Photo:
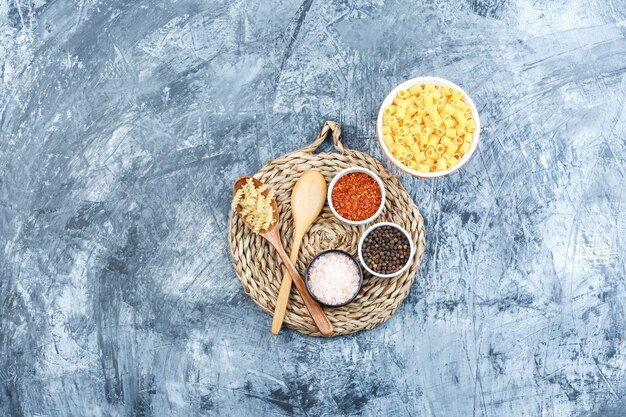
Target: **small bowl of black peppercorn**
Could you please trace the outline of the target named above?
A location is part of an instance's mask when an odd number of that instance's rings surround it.
[[[406,271],[410,265],[415,252],[415,246],[410,234],[403,228],[396,223],[383,222],[374,225],[367,229],[361,237],[358,247],[358,255],[361,262],[366,271],[377,277],[386,278],[391,278],[399,275]]]

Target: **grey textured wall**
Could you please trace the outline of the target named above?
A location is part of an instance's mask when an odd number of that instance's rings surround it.
[[[177,1],[0,0],[0,415],[13,416],[337,416],[626,416],[626,196],[626,2],[618,0],[537,1],[533,0],[403,1]],[[477,154],[457,175],[431,181],[402,177],[427,221],[428,245],[424,262],[409,297],[391,320],[373,331],[327,341],[287,331],[270,337],[270,320],[243,293],[231,267],[226,235],[230,186],[238,175],[254,173],[265,161],[309,143],[327,118],[343,123],[347,146],[383,157],[375,139],[374,121],[379,103],[395,84],[417,75],[439,75],[462,85],[477,103],[484,128]]]

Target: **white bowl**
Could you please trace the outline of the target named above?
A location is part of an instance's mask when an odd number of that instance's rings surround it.
[[[474,103],[468,94],[459,86],[445,79],[436,77],[418,77],[406,81],[394,88],[387,96],[381,105],[377,120],[376,129],[380,145],[385,154],[393,164],[401,170],[411,175],[419,177],[432,178],[444,176],[458,170],[470,159],[478,144],[480,135],[480,122],[478,112]],[[389,150],[384,142],[382,133],[383,113],[385,108],[391,105],[400,90],[407,89],[417,84],[427,84],[427,83],[454,88],[461,91],[464,95],[464,99],[471,109],[473,118],[476,124],[473,141],[469,150],[456,165],[445,170],[426,173],[409,168],[396,159]]]
[[[403,273],[410,267],[415,251],[415,246],[411,236],[404,228],[397,224],[389,222],[381,222],[371,226],[364,232],[359,241],[358,248],[358,257],[364,269],[372,275],[382,278],[390,278],[395,277]],[[362,249],[364,241],[368,234],[375,229],[382,226],[391,226],[401,231],[408,239],[410,246],[410,253],[409,258],[403,268],[398,271],[391,274],[380,274],[370,269],[365,262],[362,253]]]
[[[330,209],[334,216],[343,222],[352,225],[364,225],[376,219],[381,213],[384,207],[386,196],[384,184],[378,175],[368,169],[360,167],[350,167],[339,172],[332,180],[328,188],[327,199]],[[370,218],[360,221],[353,221],[346,219],[337,213],[332,202],[332,191],[339,178],[349,173],[353,173],[354,172],[361,172],[366,174],[376,180],[381,190],[382,197],[380,206],[376,212]]]

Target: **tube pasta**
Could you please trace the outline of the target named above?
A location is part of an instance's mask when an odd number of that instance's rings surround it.
[[[423,97],[424,97],[424,104],[427,106],[429,106],[433,104],[433,95],[430,91],[426,93],[425,93]]]
[[[453,115],[457,109],[449,103],[446,103],[442,111],[443,114],[449,115]],[[395,113],[395,110],[394,111]]]
[[[411,96],[411,93],[407,90],[400,90],[397,96],[402,99],[406,99]]]
[[[473,119],[467,119],[467,128],[466,126],[467,132],[473,133],[475,131],[476,127],[475,123]]]
[[[472,109],[461,91],[451,87],[437,85],[430,84],[417,84],[398,92],[392,103],[383,110],[382,143],[400,163],[414,170],[422,172],[429,172],[445,170],[456,165],[469,151],[474,140],[474,133],[477,127],[472,115]]]
[[[456,165],[459,161],[459,159],[455,156],[453,156],[447,159],[447,167],[450,168]]]
[[[388,147],[395,143],[393,138],[391,134],[386,134],[384,135],[383,136],[383,140]]]
[[[411,95],[416,96],[422,91],[422,85],[417,84],[409,88],[409,91]]]
[[[449,147],[453,144],[453,140],[448,137],[443,137],[441,140],[441,142],[444,146]]]
[[[454,117],[459,125],[465,127],[468,123],[468,121],[463,112],[459,110],[456,110],[454,114]]]
[[[400,155],[406,158],[406,157],[410,152],[408,148],[406,146],[402,145],[397,145],[397,150]]]

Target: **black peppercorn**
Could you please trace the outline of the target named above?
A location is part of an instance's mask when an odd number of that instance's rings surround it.
[[[381,226],[372,230],[366,237],[363,243],[362,252],[365,263],[369,268],[377,273],[385,275],[392,274],[398,271],[404,267],[408,261],[410,256],[410,243],[404,233],[400,230],[391,226]]]

